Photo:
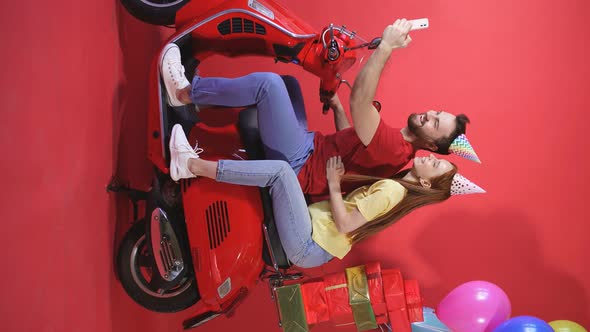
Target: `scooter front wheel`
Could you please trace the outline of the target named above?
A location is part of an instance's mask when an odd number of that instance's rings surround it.
[[[146,220],[142,219],[134,224],[125,236],[119,248],[117,259],[117,270],[122,286],[130,297],[136,302],[147,309],[158,312],[175,312],[186,309],[196,303],[200,298],[193,276],[185,276],[185,280],[176,286],[170,289],[161,289],[157,282],[153,282],[154,274],[159,273],[154,269],[153,258],[151,252],[148,248],[145,231],[146,229]]]
[[[171,25],[175,23],[176,12],[187,3],[191,0],[121,0],[121,2],[130,14],[142,21],[150,24],[159,25]]]

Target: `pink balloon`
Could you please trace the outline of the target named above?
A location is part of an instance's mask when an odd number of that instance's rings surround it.
[[[496,327],[509,318],[511,311],[511,305],[507,295],[502,289],[492,283],[484,281],[472,281],[461,285],[450,292],[439,304],[436,311],[438,318],[454,332],[491,332]]]

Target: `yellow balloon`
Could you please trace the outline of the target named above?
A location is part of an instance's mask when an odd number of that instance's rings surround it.
[[[555,332],[588,332],[586,329],[577,323],[572,321],[566,320],[557,320],[549,323],[549,325],[553,328]]]

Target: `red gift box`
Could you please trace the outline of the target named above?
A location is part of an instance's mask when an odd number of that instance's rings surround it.
[[[308,325],[312,325],[330,320],[330,318],[324,281],[318,281],[305,282],[301,285],[302,297],[304,304],[306,318]]]
[[[404,283],[405,292],[407,305],[409,321],[413,323],[414,322],[420,322],[424,321],[423,310],[423,299],[422,299],[419,286],[418,281],[414,280],[405,280]]]
[[[367,278],[370,299],[372,308],[376,318],[377,324],[384,324],[389,322],[388,316],[383,289],[382,279],[381,272],[381,265],[377,262],[365,264],[365,271]]]
[[[397,332],[411,332],[411,325],[408,316],[405,292],[404,281],[400,270],[394,269],[388,269],[383,271],[382,270],[383,287],[390,321],[392,329]]]
[[[335,273],[324,276],[324,280],[325,290],[330,317],[330,320],[336,325],[340,325],[349,324],[354,321],[351,307],[349,303],[349,296],[346,277],[345,273]]]

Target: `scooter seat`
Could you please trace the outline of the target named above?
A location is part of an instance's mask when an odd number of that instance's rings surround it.
[[[291,265],[283,249],[275,222],[273,213],[271,196],[268,188],[260,188],[263,211],[264,211],[264,224],[266,227],[266,231],[263,249],[263,259],[267,265],[272,266],[276,263],[277,267],[283,269],[287,269]],[[257,112],[257,108],[249,108],[240,112],[239,117],[239,131],[249,159],[260,160],[265,159],[264,151],[260,136],[258,127]]]

